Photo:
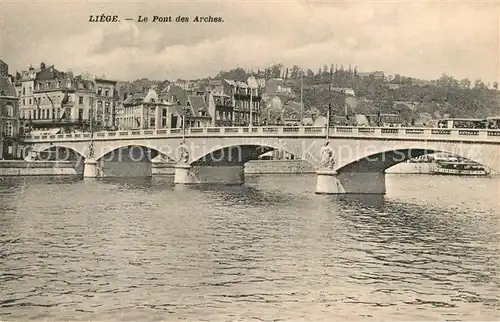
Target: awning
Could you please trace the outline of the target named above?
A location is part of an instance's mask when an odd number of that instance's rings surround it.
[[[54,135],[59,134],[59,133],[61,130],[61,128],[52,128],[54,129],[42,130],[34,130],[29,133],[29,134],[33,136],[46,135]]]

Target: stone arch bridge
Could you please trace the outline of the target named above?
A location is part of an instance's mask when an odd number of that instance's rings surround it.
[[[428,153],[443,152],[458,155],[477,162],[496,171],[500,170],[500,130],[464,129],[405,128],[338,127],[329,129],[328,140],[325,127],[229,127],[224,128],[191,128],[182,133],[182,129],[168,129],[102,132],[94,133],[91,141],[91,133],[80,133],[26,137],[25,141],[33,152],[51,151],[63,159],[70,157],[84,163],[84,177],[94,177],[124,175],[151,175],[151,159],[160,156],[164,161],[177,162],[175,172],[175,183],[180,184],[211,183],[244,184],[244,163],[274,149],[283,150],[311,163],[318,170],[316,193],[366,193],[385,194],[385,170],[396,164]],[[334,153],[334,164],[326,164],[322,155],[325,151]],[[327,140],[328,147],[324,147]]]

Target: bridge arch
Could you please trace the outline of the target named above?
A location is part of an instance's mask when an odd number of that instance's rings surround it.
[[[336,180],[339,184],[339,188],[335,188],[331,191],[340,191],[345,193],[364,194],[362,193],[377,194],[385,194],[386,190],[385,181],[385,170],[397,164],[405,161],[409,159],[432,153],[445,153],[462,157],[478,163],[486,167],[495,171],[499,170],[499,145],[497,149],[482,145],[464,145],[457,148],[451,145],[438,142],[426,142],[425,146],[412,141],[404,143],[392,144],[388,142],[387,147],[369,150],[368,145],[358,144],[356,151],[338,150],[338,161],[335,168],[336,174]],[[317,190],[322,190],[317,187]]]
[[[395,165],[406,161],[410,159],[419,157],[427,154],[438,153],[443,153],[462,157],[478,163],[496,171],[500,171],[498,151],[499,153],[500,145],[498,150],[488,148],[479,148],[469,145],[463,146],[458,149],[452,147],[436,144],[428,145],[425,147],[407,147],[397,146],[393,148],[386,148],[381,151],[371,153],[367,152],[355,155],[351,153],[347,155],[340,154],[340,162],[337,163],[335,170],[339,173],[348,171],[365,172],[385,172],[385,170]]]
[[[137,161],[150,161],[160,155],[167,161],[171,162],[175,161],[172,154],[168,151],[167,153],[158,148],[153,145],[145,143],[138,144],[123,144],[116,146],[105,148],[101,151],[95,151],[95,160],[103,162],[110,161],[118,162],[125,161]]]
[[[278,144],[266,143],[250,143],[230,144],[219,146],[214,146],[204,151],[195,151],[191,154],[190,163],[191,166],[225,166],[229,165],[236,166],[242,166],[247,162],[253,160],[257,160],[259,156],[270,151],[279,150],[289,153],[294,156],[306,161],[312,165],[316,166],[315,158],[308,158],[303,156],[300,149],[290,146],[279,146]]]
[[[42,161],[61,161],[82,162],[85,160],[85,156],[83,152],[69,145],[64,144],[59,142],[55,144],[48,144],[40,145],[28,146],[23,153],[23,158],[31,160],[32,158],[36,158]]]

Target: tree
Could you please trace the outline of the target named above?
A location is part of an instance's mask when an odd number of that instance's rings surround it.
[[[217,79],[229,79],[239,81],[246,81],[250,75],[243,68],[237,67],[239,68],[228,70],[230,71],[220,71],[218,75],[214,78]]]
[[[471,84],[471,81],[467,78],[465,78],[460,81],[460,87],[464,89],[466,89],[470,88]]]
[[[291,70],[291,78],[293,79],[297,79],[300,75],[301,70],[299,66],[295,65],[294,65]]]
[[[498,83],[496,80],[493,84],[493,88],[496,90],[498,90]]]
[[[283,66],[283,65],[279,63],[279,64],[272,65],[270,68],[270,73],[272,78],[279,78],[281,77],[281,73]]]
[[[474,85],[474,89],[484,89],[486,86],[482,80],[480,79],[476,79]]]

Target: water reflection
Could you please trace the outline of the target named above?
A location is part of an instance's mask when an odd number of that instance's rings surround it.
[[[389,194],[384,197],[377,195],[318,196],[314,194],[314,176],[248,176],[246,186],[173,186],[173,177],[158,177],[147,179],[100,179],[91,184],[83,181],[34,178],[14,178],[0,188],[0,317],[9,320],[47,319],[52,320],[170,320],[183,318],[189,320],[277,320],[351,320],[369,317],[390,320],[494,319],[498,317],[499,301],[499,211],[493,205],[498,181],[474,181],[475,190],[465,181],[433,181],[427,177],[397,178],[389,179]],[[449,196],[452,185],[461,199]]]
[[[349,194],[345,195],[340,195],[335,197],[340,201],[343,202],[348,206],[354,205],[358,207],[363,206],[378,209],[383,207],[386,199],[384,195],[376,194]]]

